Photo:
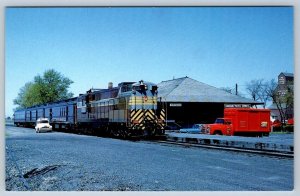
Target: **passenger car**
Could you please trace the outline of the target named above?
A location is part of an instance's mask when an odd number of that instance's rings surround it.
[[[47,132],[48,131],[52,131],[52,127],[49,123],[49,120],[46,118],[40,118],[36,121],[36,125],[35,127],[36,133],[39,133],[43,131]]]

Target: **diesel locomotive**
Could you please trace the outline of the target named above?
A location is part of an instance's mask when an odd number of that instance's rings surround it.
[[[34,126],[38,118],[48,118],[53,130],[62,130],[99,135],[108,135],[118,137],[143,136],[156,136],[164,134],[166,114],[164,105],[157,96],[158,91],[157,87],[154,83],[141,81],[137,82],[122,82],[117,87],[113,87],[112,83],[109,84],[107,89],[90,89],[85,94],[81,94],[77,97],[59,101],[38,105],[28,108],[16,110],[14,114],[14,125],[19,126],[31,127]]]

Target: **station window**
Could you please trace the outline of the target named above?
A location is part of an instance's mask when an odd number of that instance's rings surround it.
[[[279,84],[285,84],[285,80],[283,76],[282,75],[279,79]]]

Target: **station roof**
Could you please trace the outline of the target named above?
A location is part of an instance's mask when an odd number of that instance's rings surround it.
[[[252,104],[250,105],[263,104],[260,102],[254,101],[250,99],[241,97],[227,92],[223,90],[209,85],[187,77],[182,78],[174,79],[173,80],[163,81],[157,85],[158,87],[158,97],[162,97],[162,101],[167,102],[204,102],[217,103],[238,104]]]
[[[294,74],[292,73],[291,73],[284,72],[280,73],[287,77],[294,77]],[[280,75],[280,74],[279,73],[279,75]]]

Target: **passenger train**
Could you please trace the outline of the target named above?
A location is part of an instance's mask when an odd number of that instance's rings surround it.
[[[164,134],[166,114],[164,106],[157,96],[158,90],[156,85],[150,82],[145,82],[142,80],[138,82],[122,82],[115,88],[110,82],[107,89],[91,89],[84,94],[81,94],[77,97],[59,101],[38,105],[24,109],[16,110],[14,114],[14,124],[18,126],[33,127],[38,118],[48,118],[52,126],[53,130],[63,130],[81,133],[85,133],[99,135],[107,135],[119,137],[142,136],[155,136]]]

